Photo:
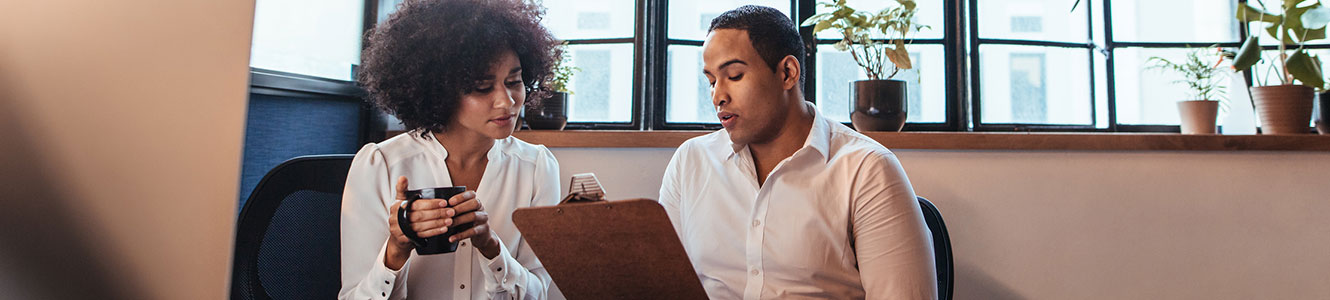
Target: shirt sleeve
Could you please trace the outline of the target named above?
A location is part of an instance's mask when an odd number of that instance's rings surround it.
[[[683,235],[680,212],[681,206],[681,195],[679,191],[679,186],[680,166],[684,164],[683,160],[684,152],[687,151],[688,143],[684,142],[675,152],[666,168],[662,179],[658,202],[662,205],[674,227],[675,232],[679,237],[681,241],[684,240]]]
[[[376,144],[371,143],[363,147],[356,155],[352,162],[343,194],[340,226],[341,256],[341,288],[339,292],[339,299],[371,299],[404,298],[404,288],[394,294],[394,288],[405,281],[404,276],[399,276],[401,270],[392,270],[386,267],[383,262],[388,238],[390,234],[387,228],[389,212],[386,203],[390,203],[394,199],[386,161]]]
[[[491,299],[547,299],[551,279],[544,267],[524,240],[519,237],[514,248],[511,248],[500,239],[500,253],[492,259],[487,259],[482,255],[477,255],[484,266],[485,286]],[[559,168],[557,160],[549,150],[541,146],[542,159],[538,159],[534,179],[534,194],[530,207],[557,205],[560,200]]]
[[[884,151],[867,154],[856,176],[852,191],[852,242],[859,267],[861,280],[868,299],[937,299],[936,271],[931,238],[910,182],[894,154]]]

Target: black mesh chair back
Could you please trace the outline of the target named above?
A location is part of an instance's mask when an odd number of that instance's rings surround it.
[[[932,235],[933,245],[935,252],[935,261],[937,270],[939,299],[944,300],[948,300],[952,298],[953,290],[954,272],[952,252],[951,246],[947,229],[939,210],[928,200],[923,197],[917,197],[920,206],[926,223]]]
[[[232,274],[231,299],[336,299],[340,286],[340,219],[341,197],[353,155],[317,155],[299,157],[286,161],[269,171],[258,184],[243,208],[238,220]]]

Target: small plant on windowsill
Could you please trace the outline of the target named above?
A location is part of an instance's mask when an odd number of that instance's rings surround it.
[[[1160,57],[1150,57],[1147,61],[1150,65],[1149,69],[1163,71],[1169,71],[1182,75],[1183,79],[1172,81],[1178,84],[1185,84],[1190,92],[1189,99],[1177,102],[1178,110],[1181,117],[1181,134],[1216,134],[1216,121],[1220,111],[1228,111],[1227,98],[1222,83],[1227,74],[1220,66],[1225,60],[1223,49],[1215,48],[1213,52],[1203,48],[1201,49],[1190,49],[1182,61],[1176,62]]]
[[[817,5],[828,12],[814,15],[803,21],[802,26],[813,26],[813,35],[830,29],[841,34],[842,39],[834,44],[836,50],[849,52],[854,60],[864,71],[870,79],[852,82],[850,99],[855,104],[850,116],[855,128],[862,131],[900,131],[906,120],[907,85],[904,81],[891,79],[902,70],[912,69],[911,56],[906,47],[912,40],[912,34],[929,26],[916,24],[914,18],[917,8],[914,0],[896,0],[897,5],[883,9],[875,13],[857,10],[847,5],[845,0],[839,0],[833,3],[822,2]]]
[[[542,100],[534,105],[526,105],[523,118],[530,129],[562,130],[567,124],[567,116],[566,112],[569,95],[573,94],[569,86],[572,76],[581,69],[571,66],[571,61],[567,54],[567,42],[554,49],[556,55],[560,57],[553,66],[553,75],[548,84],[553,93],[550,98]]]

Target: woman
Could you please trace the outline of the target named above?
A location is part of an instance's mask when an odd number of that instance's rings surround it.
[[[409,131],[377,144],[367,144],[357,154],[351,166],[342,205],[341,233],[342,281],[340,299],[485,299],[489,298],[544,299],[550,284],[550,278],[509,219],[515,208],[554,205],[559,201],[558,164],[546,147],[528,144],[511,136],[518,113],[527,98],[542,98],[556,58],[558,41],[539,22],[544,12],[537,5],[521,0],[410,0],[369,35],[359,81],[376,105],[399,118]],[[466,185],[469,191],[447,199],[415,200],[411,209],[412,229],[424,238],[440,236],[453,226],[472,228],[447,238],[460,244],[455,253],[419,255],[399,228],[395,217],[405,190]]]

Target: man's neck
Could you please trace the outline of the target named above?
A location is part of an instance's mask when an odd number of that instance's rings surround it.
[[[465,167],[472,167],[486,163],[488,151],[493,147],[495,140],[481,134],[474,132],[462,130],[446,130],[442,132],[433,133],[434,137],[447,152],[448,154],[445,161],[451,165],[455,165]]]
[[[798,108],[791,108],[785,122],[775,138],[763,143],[754,143],[747,145],[754,160],[759,186],[763,185],[771,172],[779,162],[792,155],[802,147],[805,142],[812,127],[815,116],[811,107],[802,101],[798,101]]]

